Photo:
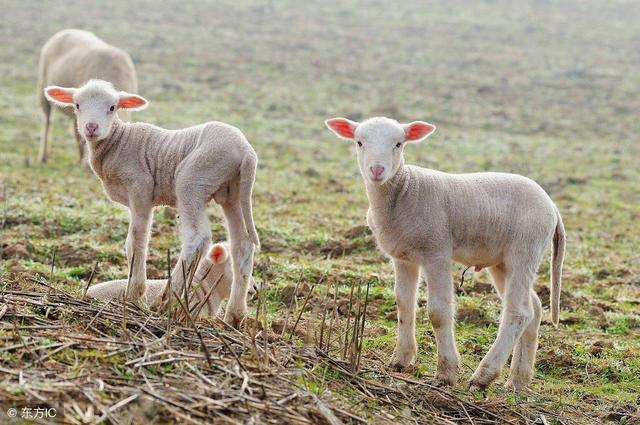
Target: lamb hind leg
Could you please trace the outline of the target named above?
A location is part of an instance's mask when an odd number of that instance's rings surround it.
[[[197,189],[192,189],[192,192],[183,192],[186,199],[179,199],[177,208],[180,219],[181,252],[172,273],[170,293],[163,295],[158,303],[154,303],[153,308],[160,308],[166,307],[166,303],[172,299],[174,293],[181,297],[192,266],[197,268],[197,264],[193,264],[196,256],[204,257],[207,253],[211,238],[211,232],[209,226],[204,198],[197,195]],[[195,291],[191,291],[188,295],[190,299],[195,295]]]
[[[538,334],[542,313],[542,307],[541,302],[536,293],[532,289],[531,294],[531,300],[533,308],[534,317],[524,331],[515,346],[512,357],[510,373],[506,386],[517,391],[524,390],[532,380],[535,361],[535,357],[538,345]]]
[[[390,368],[397,371],[409,371],[412,367],[417,355],[417,345],[415,333],[416,307],[419,272],[419,267],[413,264],[397,260],[393,261],[395,272],[395,292],[397,305],[398,327],[398,334],[395,351],[392,359],[389,365]]]
[[[460,356],[455,345],[454,318],[454,291],[451,273],[451,263],[448,259],[436,262],[431,262],[424,265],[424,270],[427,278],[428,292],[428,301],[427,305],[429,318],[433,327],[436,338],[437,348],[437,371],[434,383],[441,385],[452,385],[456,384],[460,361]]]
[[[233,272],[233,280],[229,300],[224,317],[224,321],[237,328],[244,317],[247,309],[247,294],[249,287],[250,278],[252,274],[253,264],[254,245],[250,239],[244,223],[240,204],[238,200],[221,205],[227,221],[231,253],[231,257]]]
[[[535,273],[525,267],[515,267],[507,266],[505,287],[503,297],[503,305],[500,324],[497,336],[489,351],[482,360],[471,378],[470,386],[484,389],[497,378],[522,334],[534,318],[534,311],[530,295]]]

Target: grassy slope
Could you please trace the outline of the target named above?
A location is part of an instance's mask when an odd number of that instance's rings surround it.
[[[119,0],[91,9],[67,2],[49,2],[44,14],[32,3],[10,2],[3,6],[6,19],[0,32],[0,171],[3,189],[1,242],[11,246],[0,272],[19,280],[34,272],[48,273],[54,248],[60,261],[54,277],[59,285],[78,291],[96,259],[101,261],[98,280],[125,276],[123,245],[127,223],[126,211],[107,202],[94,176],[76,166],[76,152],[63,119],[57,114],[50,165],[34,166],[40,128],[34,90],[39,46],[55,31],[66,27],[88,28],[130,52],[139,72],[141,94],[151,100],[151,107],[136,118],[174,128],[216,118],[241,127],[262,157],[255,198],[255,216],[265,247],[257,263],[270,258],[273,272],[268,276],[270,307],[274,315],[281,305],[277,289],[304,275],[311,278],[325,272],[336,274],[344,285],[376,275],[374,292],[386,295],[371,326],[389,330],[385,335],[368,339],[365,355],[371,363],[391,356],[395,323],[384,318],[393,308],[391,269],[384,258],[357,236],[348,239],[343,232],[365,222],[366,200],[350,146],[335,139],[323,128],[322,119],[339,114],[357,119],[380,113],[402,120],[425,119],[437,124],[439,130],[427,143],[406,149],[408,162],[456,172],[488,170],[521,172],[539,181],[559,205],[569,237],[565,268],[565,305],[559,330],[543,325],[533,397],[545,404],[564,402],[601,412],[633,409],[640,386],[639,334],[640,270],[639,264],[640,172],[637,111],[640,106],[639,6],[624,2],[495,2],[447,1],[447,5],[405,1],[392,7],[379,0],[357,6],[334,2],[283,2],[260,6],[248,2],[168,2],[160,8],[152,1],[133,10]],[[460,307],[473,312],[457,326],[466,380],[495,335],[499,304],[494,294],[472,289],[459,297]],[[162,276],[166,248],[178,249],[174,220],[157,213],[150,253],[150,276]],[[419,376],[428,380],[434,371],[434,340],[423,308],[419,314]],[[328,243],[353,245],[350,254],[329,259],[322,247]],[[594,341],[611,341],[614,345],[594,355]],[[538,284],[548,285],[548,265],[543,263]],[[219,219],[214,219],[214,236],[225,237]],[[496,385],[493,396],[512,398]],[[221,216],[216,206],[210,206],[211,217]],[[476,281],[488,282],[483,272]]]

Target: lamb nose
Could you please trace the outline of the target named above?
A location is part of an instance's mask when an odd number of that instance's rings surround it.
[[[374,178],[378,178],[384,171],[384,167],[380,166],[371,166],[370,169]]]
[[[87,123],[86,126],[87,131],[91,134],[96,133],[94,132],[98,129],[99,125],[95,123]]]

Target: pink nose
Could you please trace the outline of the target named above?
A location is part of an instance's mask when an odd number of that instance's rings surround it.
[[[86,129],[89,135],[94,135],[94,134],[97,130],[99,127],[100,126],[96,123],[87,123],[86,125]]]
[[[371,168],[370,166],[370,170],[374,179],[375,180],[379,180],[381,176],[385,169],[381,166],[372,166]]]

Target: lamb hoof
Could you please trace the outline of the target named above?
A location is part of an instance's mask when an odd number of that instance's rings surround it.
[[[390,363],[388,366],[389,369],[395,372],[411,374],[414,369],[414,365],[412,364],[407,365],[403,365],[399,363]]]
[[[481,391],[486,398],[487,388],[499,374],[479,373],[476,371],[471,378],[471,380],[469,383],[469,390],[472,391],[476,390]]]
[[[243,314],[238,314],[227,312],[224,317],[224,322],[225,322],[231,326],[236,329],[240,329],[244,316]]]
[[[437,387],[451,387],[455,385],[457,380],[456,377],[447,376],[438,374],[436,374],[436,376],[431,384]]]
[[[527,392],[528,390],[528,386],[530,382],[531,381],[527,379],[509,378],[505,384],[505,388],[506,388],[513,391],[514,392]]]
[[[414,365],[413,362],[406,363],[395,358],[387,365],[388,369],[389,369],[395,372],[404,373],[412,373],[414,369]]]

